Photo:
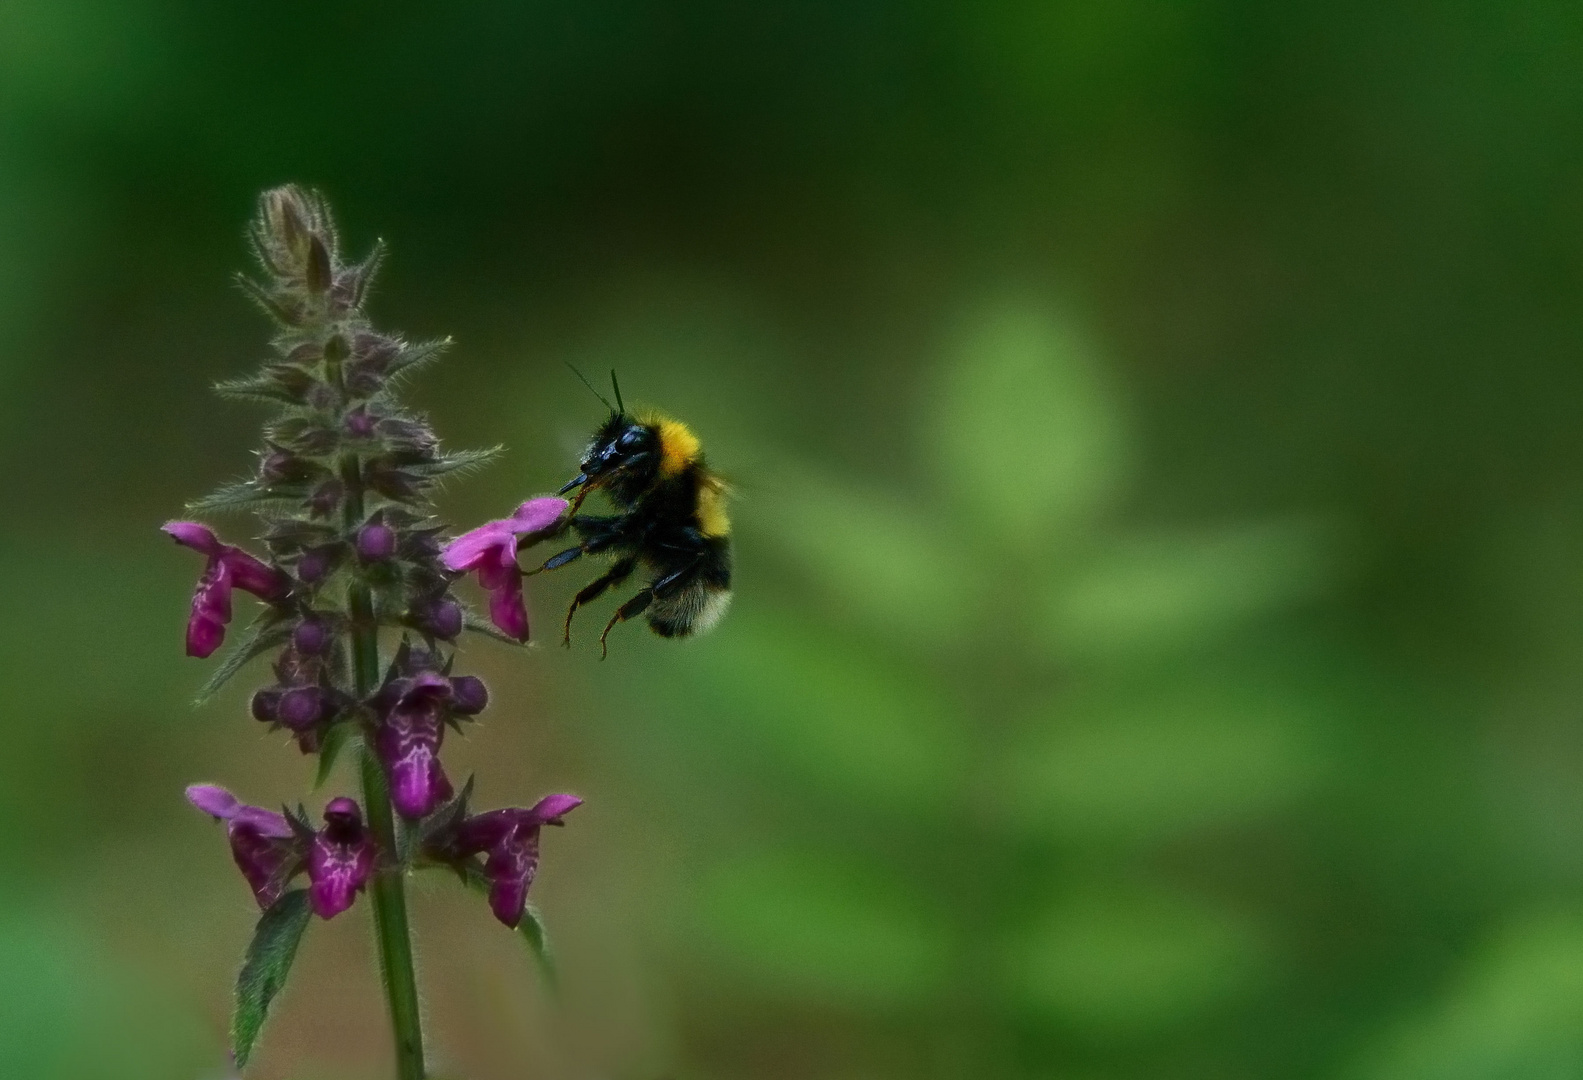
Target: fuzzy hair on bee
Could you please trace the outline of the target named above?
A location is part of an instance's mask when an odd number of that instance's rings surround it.
[[[578,475],[560,488],[560,495],[578,489],[564,523],[580,541],[546,560],[538,571],[557,569],[587,554],[608,556],[613,560],[605,572],[576,594],[566,615],[562,640],[569,646],[571,623],[577,609],[623,583],[638,569],[649,577],[646,585],[616,609],[600,636],[602,655],[607,655],[607,637],[617,624],[644,614],[652,631],[665,638],[682,637],[710,630],[724,614],[731,599],[731,526],[725,505],[731,490],[706,464],[699,439],[684,423],[655,412],[628,413],[612,370],[615,406],[593,391],[611,412],[592,438],[580,462]],[[602,492],[616,513],[608,515],[581,514],[582,502],[595,490]]]

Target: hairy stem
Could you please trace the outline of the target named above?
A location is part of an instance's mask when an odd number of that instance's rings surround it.
[[[420,1012],[405,894],[404,871],[399,862],[395,823],[384,774],[371,746],[364,744],[360,762],[363,794],[370,827],[383,852],[398,862],[394,868],[372,876],[371,887],[378,953],[393,1026],[398,1080],[426,1080]],[[349,610],[356,696],[364,701],[377,687],[381,678],[377,627],[368,585],[358,582],[350,589]],[[346,510],[349,523],[362,518],[361,490],[355,485],[349,489]],[[358,471],[354,458],[345,473],[355,478]]]

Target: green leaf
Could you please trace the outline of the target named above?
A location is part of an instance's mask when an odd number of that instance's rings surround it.
[[[349,720],[343,720],[330,727],[319,750],[314,789],[318,790],[325,784],[332,772],[340,754],[357,730],[357,724]]]
[[[1547,910],[1541,905],[1536,910],[1508,913],[1488,940],[1458,950],[1453,970],[1431,997],[1390,1022],[1342,1075],[1359,1080],[1486,1080],[1575,1076],[1583,1054],[1583,914],[1575,910]]]
[[[766,767],[787,770],[795,779],[855,798],[865,808],[883,806],[913,814],[939,812],[942,794],[956,785],[967,749],[964,718],[927,668],[901,663],[884,663],[831,636],[828,627],[787,618],[771,619],[744,612],[734,615],[728,629],[669,661],[673,674],[663,694],[645,685],[645,708],[662,707],[669,713],[679,735],[707,748],[710,756],[734,752],[761,774]],[[739,717],[753,717],[751,724],[737,722]]]
[[[420,476],[435,477],[453,474],[464,475],[482,468],[501,454],[505,447],[498,445],[490,448],[442,453],[432,461],[406,466],[406,470]]]
[[[1177,685],[1135,685],[1128,679],[1115,686],[1089,689],[1030,710],[1017,737],[1007,745],[997,790],[1012,823],[1030,833],[1081,842],[1149,841],[1224,822],[1256,820],[1309,795],[1334,766],[1335,752],[1323,719],[1336,709],[1336,701],[1299,683],[1272,679],[1267,686],[1199,670]]]
[[[1221,634],[1319,592],[1333,575],[1326,531],[1305,522],[1272,522],[1228,528],[1144,537],[1107,546],[1105,552],[1054,587],[1043,610],[1050,644],[1069,656],[1093,656],[1155,652],[1204,644]]]
[[[924,434],[924,444],[934,451],[941,476],[972,520],[989,533],[1026,549],[1091,521],[1116,492],[1124,470],[1127,440],[1122,418],[1103,378],[1092,346],[1069,321],[1037,301],[1011,299],[988,307],[969,319],[937,388],[936,405]]]
[[[197,693],[195,704],[204,704],[227,682],[253,659],[288,639],[291,627],[278,619],[273,611],[264,611],[228,649],[219,664]]]
[[[399,375],[403,376],[412,373],[438,360],[452,344],[452,339],[449,337],[416,344],[406,345],[390,363],[386,370],[387,377],[393,379]]]
[[[286,510],[299,508],[306,491],[293,492],[278,488],[265,490],[249,480],[231,483],[207,495],[187,503],[187,510],[195,513],[216,512],[260,512],[275,508]]]
[[[262,1027],[270,1004],[284,986],[300,942],[312,914],[307,891],[299,889],[285,893],[260,918],[238,979],[232,1033],[234,1058],[239,1069],[246,1065]]]
[[[1163,890],[1094,882],[1078,886],[1004,941],[1001,970],[1008,999],[1061,1030],[1077,1029],[1091,1036],[1123,1041],[1186,1025],[1255,992],[1270,970],[1273,957],[1255,927],[1234,912]]]
[[[526,906],[518,931],[534,956],[547,986],[553,991],[558,990],[559,984],[556,962],[548,941],[547,933],[540,913],[530,901]]]
[[[828,851],[746,854],[710,868],[693,884],[688,929],[697,936],[697,945],[716,965],[772,993],[855,1010],[889,1010],[929,1001],[949,982],[954,935],[948,921],[904,881],[885,874],[882,867],[833,858]]]
[[[963,556],[949,528],[880,490],[868,490],[832,477],[788,471],[757,491],[752,516],[766,538],[797,556],[814,583],[822,585],[835,611],[851,614],[879,633],[935,645],[956,641],[983,591],[984,569]]]
[[[216,394],[227,399],[276,405],[285,404],[295,404],[295,398],[275,380],[262,376],[249,377],[222,381],[214,384],[213,389]]]
[[[558,971],[541,914],[530,901],[525,907],[523,917],[517,929],[533,955],[547,988],[553,992],[558,990]],[[487,896],[491,883],[479,863],[470,860],[462,867],[467,887]]]

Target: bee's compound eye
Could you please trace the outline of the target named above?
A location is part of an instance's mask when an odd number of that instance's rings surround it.
[[[626,430],[618,439],[618,445],[623,449],[634,449],[646,442],[648,433],[644,428],[634,427]]]

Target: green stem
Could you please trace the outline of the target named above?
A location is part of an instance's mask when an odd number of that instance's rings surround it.
[[[370,882],[380,965],[392,1019],[398,1080],[426,1080],[420,1012],[404,886],[404,869],[399,858],[395,822],[385,778],[378,759],[366,741],[361,754],[362,788],[369,824],[380,847],[396,864],[393,869],[375,874]],[[368,585],[358,582],[350,589],[349,608],[355,687],[358,698],[365,701],[380,683],[378,632]],[[348,519],[361,516],[361,492],[353,488],[348,499]]]

